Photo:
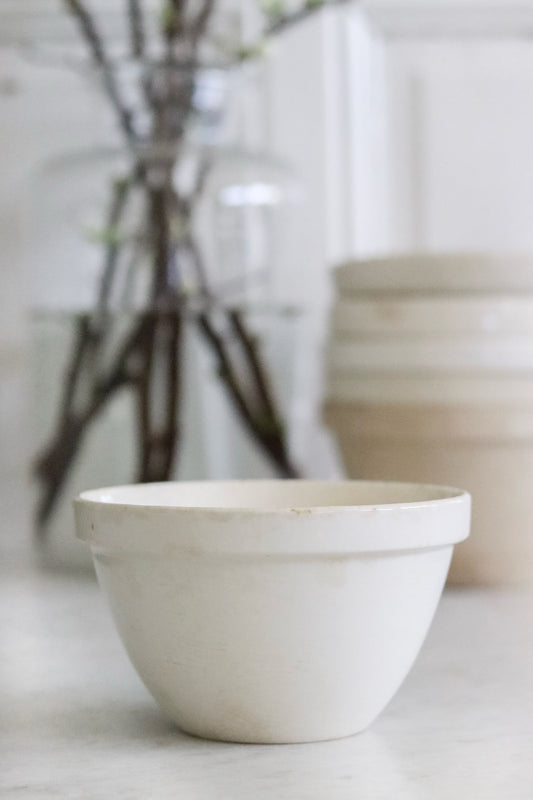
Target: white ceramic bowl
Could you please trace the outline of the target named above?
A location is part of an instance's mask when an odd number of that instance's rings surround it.
[[[502,338],[489,342],[483,339],[476,340],[472,337],[456,337],[438,341],[417,339],[401,340],[392,337],[387,340],[357,340],[338,338],[330,342],[328,347],[327,362],[331,370],[340,373],[357,372],[363,370],[402,372],[410,371],[447,372],[451,371],[473,373],[492,370],[502,372],[521,371],[529,373],[533,372],[533,340],[525,337]]]
[[[341,265],[333,273],[339,294],[387,292],[427,293],[496,292],[533,292],[533,254],[435,253],[411,253],[401,255],[355,261]]]
[[[469,535],[470,495],[459,490],[424,485],[368,482],[247,481],[151,484],[89,491],[76,500],[77,535],[90,544],[100,582],[108,597],[115,622],[135,668],[162,708],[183,730],[202,737],[232,741],[276,743],[323,740],[350,735],[367,727],[391,699],[412,665],[430,625],[446,576],[454,544]]]
[[[335,334],[354,337],[369,336],[422,336],[441,337],[449,335],[471,334],[475,336],[484,335],[487,339],[501,334],[505,336],[522,335],[533,336],[533,296],[490,295],[472,296],[421,296],[387,295],[364,297],[360,299],[342,298],[333,306],[331,317],[331,324]]]

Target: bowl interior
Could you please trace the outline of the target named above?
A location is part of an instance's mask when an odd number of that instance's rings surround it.
[[[269,510],[274,511],[291,511],[299,509],[400,505],[437,501],[463,496],[463,491],[454,488],[421,484],[368,481],[311,481],[303,480],[281,481],[248,481],[169,482],[133,485],[93,490],[82,493],[79,499],[87,502],[131,506],[180,508]]]

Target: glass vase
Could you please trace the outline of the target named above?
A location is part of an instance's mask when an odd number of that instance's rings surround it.
[[[35,220],[32,290],[36,459],[35,463],[37,539],[43,559],[51,563],[84,564],[88,559],[73,537],[71,499],[79,490],[140,480],[249,477],[296,474],[290,451],[291,411],[302,404],[298,389],[301,314],[283,303],[282,284],[293,203],[299,190],[292,171],[274,157],[238,143],[232,73],[222,69],[173,67],[171,77],[177,97],[187,96],[187,107],[174,104],[170,128],[180,135],[153,138],[154,121],[137,112],[137,129],[153,132],[121,145],[104,145],[57,158],[42,169],[35,194]],[[126,67],[120,81],[138,88],[138,76]]]

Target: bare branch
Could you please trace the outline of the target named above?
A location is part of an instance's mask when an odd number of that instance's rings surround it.
[[[264,33],[265,39],[277,35],[294,26],[302,22],[324,8],[332,6],[342,5],[352,0],[307,0],[302,7],[295,12],[278,16],[266,26]]]
[[[106,251],[104,268],[99,288],[98,311],[102,312],[106,311],[109,305],[110,297],[117,264],[121,248],[120,234],[119,237],[114,239],[109,245]],[[128,198],[132,183],[131,178],[114,181],[113,192],[107,222],[109,228],[114,229],[119,223],[123,215]]]
[[[130,38],[131,54],[133,58],[142,58],[145,50],[145,37],[143,16],[139,0],[127,0],[128,6],[128,12],[130,31]]]
[[[205,32],[211,16],[215,8],[216,3],[215,0],[203,0],[203,5],[191,26],[189,32],[190,39],[193,51],[196,51],[199,43]]]
[[[138,481],[145,482],[168,480],[174,462],[178,435],[178,422],[179,412],[182,315],[180,310],[152,314],[150,326],[141,345],[142,365],[137,385],[137,392],[139,408],[138,418],[140,447]],[[165,365],[164,375],[158,374],[163,380],[163,385],[158,386],[158,391],[154,393],[156,359],[163,360]],[[163,426],[160,428],[157,400],[163,403]]]
[[[135,132],[133,122],[133,115],[123,102],[116,80],[113,67],[107,55],[100,33],[92,16],[81,0],[65,0],[67,6],[77,19],[81,32],[89,47],[94,63],[101,71],[104,86],[108,96],[117,114],[122,129],[129,138],[135,138]]]
[[[229,317],[233,330],[241,345],[251,370],[259,396],[261,403],[263,404],[265,413],[273,420],[277,420],[277,415],[266,372],[262,365],[257,348],[257,344],[255,338],[248,332],[241,316],[241,312],[236,309],[229,310]]]
[[[277,418],[264,411],[259,415],[253,412],[244,394],[243,389],[230,357],[226,343],[223,337],[216,329],[207,313],[203,312],[198,315],[198,323],[200,329],[217,358],[219,369],[219,376],[241,420],[260,448],[275,466],[281,476],[288,478],[298,477],[298,473],[290,460],[286,447],[283,434],[283,429]]]
[[[78,412],[71,409],[61,420],[57,432],[52,441],[38,458],[34,470],[44,486],[37,507],[37,522],[41,525],[45,524],[51,514],[67,478],[72,464],[80,448],[85,435],[91,424],[118,390],[134,380],[130,365],[131,358],[145,337],[148,316],[144,315],[140,319],[122,345],[108,372],[97,381],[84,409]]]

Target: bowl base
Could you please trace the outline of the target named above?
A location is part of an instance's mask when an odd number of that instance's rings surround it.
[[[276,745],[306,744],[339,740],[347,738],[363,733],[373,722],[346,732],[303,735],[264,735],[259,732],[255,735],[248,733],[244,734],[219,732],[207,729],[197,729],[177,725],[182,732],[191,737],[204,740],[239,744]]]

